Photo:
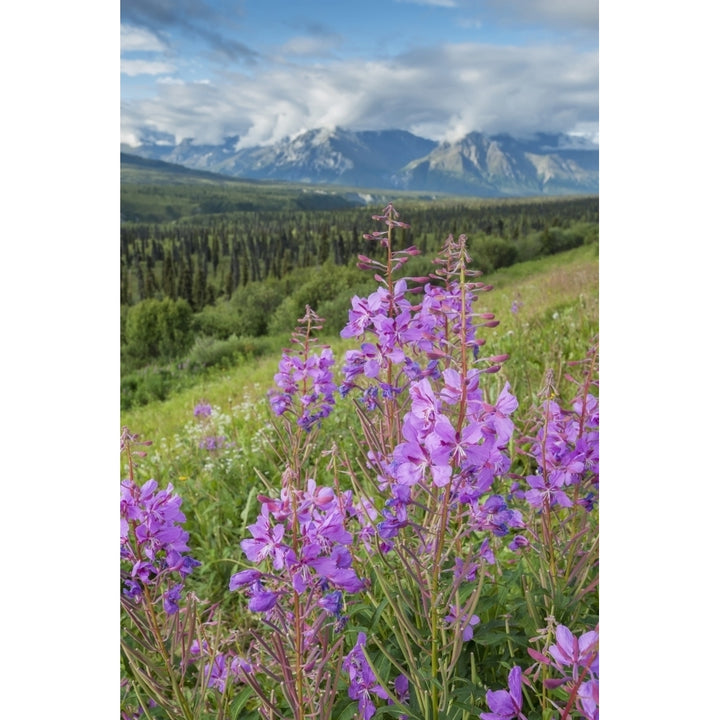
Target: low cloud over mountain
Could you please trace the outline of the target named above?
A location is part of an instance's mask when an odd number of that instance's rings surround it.
[[[490,135],[473,132],[454,142],[436,142],[399,130],[371,131],[350,131],[337,128],[311,130],[271,145],[236,149],[238,138],[229,138],[221,145],[196,145],[191,139],[175,144],[169,136],[155,135],[138,147],[122,146],[122,152],[235,177],[278,180],[382,189],[418,190],[490,197],[582,194],[598,192],[599,151],[596,145],[582,139],[560,134],[537,134],[530,138],[517,138],[506,134]]]

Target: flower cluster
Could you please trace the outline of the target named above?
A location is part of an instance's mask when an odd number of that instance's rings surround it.
[[[166,614],[177,613],[185,577],[200,563],[188,554],[188,534],[181,526],[186,520],[180,508],[182,500],[174,491],[171,483],[163,490],[158,490],[157,481],[150,479],[141,487],[131,480],[121,482],[121,558],[129,569],[124,572],[125,582],[125,594],[136,599],[143,593],[143,587],[158,586],[161,579],[167,581],[177,573],[179,580],[163,592],[163,603]]]
[[[216,436],[210,435],[205,437],[200,441],[199,446],[200,449],[204,449],[210,451],[218,450],[224,447],[227,439],[223,436]]]
[[[387,700],[390,696],[379,683],[364,654],[363,648],[366,644],[367,638],[365,632],[360,632],[355,645],[345,658],[343,662],[343,669],[349,674],[349,681],[348,696],[352,699],[358,701],[358,709],[363,720],[369,720],[375,713],[376,709],[372,696]]]
[[[528,504],[535,508],[560,506],[570,508],[576,503],[588,511],[593,508],[599,481],[599,411],[597,398],[583,389],[574,400],[570,410],[565,410],[553,399],[550,391],[545,401],[545,413],[530,452],[537,464],[537,473],[525,477],[530,489],[524,492],[524,497]],[[576,500],[571,499],[565,491],[574,487]]]
[[[212,406],[208,402],[203,400],[196,405],[194,409],[194,416],[198,418],[206,418],[212,416]]]
[[[480,356],[485,342],[478,329],[498,325],[492,313],[475,313],[476,293],[489,289],[468,268],[467,237],[447,238],[435,272],[427,278],[393,278],[393,274],[415,250],[397,251],[392,248],[392,229],[398,226],[394,209],[389,205],[383,216],[374,217],[387,223],[389,230],[365,237],[380,240],[388,255],[385,264],[360,256],[360,267],[384,269],[384,277],[375,276],[381,286],[366,298],[354,297],[342,338],[358,338],[360,348],[347,351],[340,394],[359,392],[367,413],[362,421],[368,448],[366,465],[376,472],[376,487],[385,501],[374,526],[362,528],[367,537],[375,533],[376,547],[392,562],[391,554],[400,558],[393,572],[402,572],[409,586],[416,587],[430,607],[447,607],[444,621],[452,630],[452,651],[439,658],[440,636],[446,632],[429,614],[417,628],[408,623],[402,634],[417,639],[418,647],[402,650],[411,683],[418,697],[437,694],[422,670],[424,654],[431,656],[430,667],[442,667],[441,675],[448,678],[465,642],[469,642],[481,618],[474,612],[486,566],[496,563],[489,537],[504,537],[510,529],[524,527],[523,517],[492,487],[511,468],[508,448],[515,428],[511,416],[519,405],[506,382],[493,404],[482,384],[484,374],[498,372],[507,355]],[[351,697],[358,699],[361,716],[368,718],[374,713],[374,697],[387,699],[383,685],[376,682],[356,644],[345,666],[352,669]],[[450,571],[454,579],[449,588],[443,587],[438,578]],[[407,619],[396,611],[394,620],[404,625]],[[413,302],[410,298],[419,290],[423,299]]]
[[[371,333],[377,342],[362,342],[360,349],[347,351],[342,394],[361,386],[366,407],[374,410],[380,397],[391,401],[401,394],[409,396],[410,410],[401,418],[400,435],[384,457],[370,457],[380,472],[380,487],[388,488],[390,497],[378,530],[388,550],[399,530],[407,524],[407,506],[416,500],[413,488],[449,487],[455,501],[472,506],[469,517],[475,529],[491,529],[497,534],[507,533],[507,525],[522,526],[518,511],[510,511],[494,525],[486,519],[488,508],[477,506],[479,499],[489,490],[495,478],[508,470],[510,462],[505,451],[514,427],[510,416],[518,405],[507,383],[494,405],[487,402],[479,381],[483,372],[496,371],[506,356],[484,358],[491,363],[488,368],[469,367],[468,352],[476,362],[484,341],[477,336],[477,327],[494,325],[492,315],[473,315],[474,289],[482,284],[465,282],[467,256],[464,235],[456,241],[450,235],[444,249],[444,263],[435,277],[444,281],[444,285],[425,284],[422,302],[413,306],[405,296],[409,289],[405,278],[395,281],[391,292],[389,281],[366,299],[353,298],[349,321],[340,335],[363,339]],[[460,280],[454,277],[460,268]]]
[[[207,680],[208,687],[217,689],[220,693],[224,692],[227,684],[236,682],[242,678],[244,673],[252,672],[251,666],[243,657],[233,653],[223,652],[208,653],[207,643],[201,644],[196,638],[190,646],[190,653],[194,662],[205,660],[209,654],[211,658],[202,666],[202,671]]]
[[[248,560],[255,564],[265,563],[271,567],[265,572],[254,568],[235,573],[230,580],[230,591],[244,588],[249,599],[248,608],[256,612],[270,612],[282,598],[294,593],[308,593],[317,595],[318,607],[340,620],[343,592],[356,593],[364,589],[365,585],[353,569],[350,548],[354,538],[347,528],[349,519],[356,516],[350,491],[338,497],[331,488],[317,486],[311,478],[304,490],[295,490],[287,483],[278,499],[260,496],[261,510],[256,522],[247,527],[253,537],[242,541],[241,546]]]
[[[320,330],[322,321],[308,305],[304,317],[299,320],[299,324],[292,338],[292,342],[296,343],[294,350],[285,350],[282,355],[277,372],[274,378],[276,388],[269,393],[270,404],[274,413],[279,416],[288,413],[296,416],[298,426],[308,431],[331,413],[335,403],[334,395],[337,391],[332,372],[334,361],[332,350],[324,346],[319,354],[310,352],[310,347],[314,339],[310,334],[313,330]]]

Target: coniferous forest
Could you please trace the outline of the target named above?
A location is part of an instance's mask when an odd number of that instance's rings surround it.
[[[179,185],[123,182],[123,219],[121,223],[121,344],[124,408],[165,395],[179,369],[202,369],[242,356],[250,357],[275,348],[268,338],[289,335],[308,304],[324,318],[327,332],[338,332],[347,320],[347,303],[352,296],[367,290],[369,277],[357,268],[357,256],[379,251],[363,237],[373,205],[354,206],[341,195],[287,186],[184,183]],[[474,267],[485,273],[598,241],[599,197],[518,199],[440,198],[409,196],[398,200],[410,228],[399,230],[397,241],[401,247],[416,246],[421,253],[407,264],[407,274],[420,276],[431,271],[431,259],[449,234],[465,234]]]

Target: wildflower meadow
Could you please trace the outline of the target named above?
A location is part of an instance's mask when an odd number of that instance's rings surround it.
[[[399,231],[408,227],[391,204],[372,220],[381,228],[365,236],[371,249],[357,261],[377,286],[367,297],[353,296],[337,345],[323,344],[323,321],[309,305],[279,359],[272,387],[262,389],[263,400],[221,406],[201,398],[188,410],[185,427],[173,437],[147,438],[124,426],[121,437],[121,718],[346,720],[391,717],[419,720],[597,720],[599,716],[599,431],[598,338],[593,336],[575,355],[538,369],[529,385],[514,387],[503,368],[513,354],[524,352],[520,331],[498,342],[500,322],[510,326],[527,309],[518,297],[504,319],[484,310],[482,298],[493,289],[474,271],[465,235],[447,236],[427,276],[406,275],[417,248],[399,246]]]

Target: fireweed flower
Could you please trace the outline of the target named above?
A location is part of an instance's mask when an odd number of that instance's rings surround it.
[[[409,680],[403,673],[395,679],[394,686],[395,692],[400,702],[407,703],[409,700]]]
[[[120,557],[132,566],[131,576],[146,584],[163,572],[178,572],[183,578],[201,563],[185,554],[189,549],[187,542],[190,536],[180,525],[185,522],[185,516],[180,509],[182,498],[174,493],[172,483],[164,490],[157,490],[157,482],[149,479],[141,488],[130,480],[123,480],[120,489]]]
[[[444,621],[451,625],[463,626],[462,636],[464,641],[466,642],[472,639],[474,631],[473,629],[480,621],[479,617],[473,614],[468,620],[467,614],[463,614],[459,617],[457,613],[457,609],[455,605],[450,605],[449,615],[445,616]]]
[[[368,720],[375,714],[376,708],[371,695],[384,699],[388,699],[388,695],[379,683],[367,661],[363,651],[367,638],[365,632],[360,632],[355,645],[345,658],[342,666],[349,676],[348,694],[351,699],[358,700],[358,709],[363,720]]]
[[[249,569],[238,572],[232,575],[229,584],[229,590],[233,591],[252,584],[259,580],[263,574],[259,571],[255,569]]]
[[[203,671],[209,686],[217,689],[220,693],[224,692],[227,683],[237,680],[243,672],[247,673],[251,672],[251,667],[244,659],[239,656],[230,654],[225,652],[219,652],[214,655],[212,662],[205,664]]]
[[[486,701],[492,713],[480,713],[481,720],[512,720],[516,717],[520,720],[528,720],[522,712],[522,705],[523,701],[522,694],[521,668],[515,665],[510,671],[508,678],[509,692],[505,690],[492,691],[488,690],[486,694]]]
[[[279,594],[272,591],[265,590],[260,581],[256,581],[252,586],[249,592],[249,597],[248,608],[254,612],[268,612],[274,608],[278,600]]]
[[[508,545],[508,549],[514,552],[528,547],[529,542],[525,536],[521,535],[516,535],[511,541]]]
[[[538,468],[536,474],[526,479],[531,488],[524,496],[530,505],[539,508],[546,502],[553,506],[570,507],[574,504],[564,489],[571,485],[581,486],[585,492],[579,496],[574,492],[578,504],[589,512],[593,509],[599,480],[599,415],[597,399],[583,389],[573,401],[571,410],[564,410],[551,396],[545,400],[543,421],[538,430],[530,454],[536,460]],[[547,391],[550,396],[550,382],[549,377]]]
[[[199,448],[211,451],[217,450],[222,448],[225,444],[226,437],[222,436],[208,436],[199,441]]]
[[[552,473],[546,478],[540,475],[535,475],[527,476],[526,479],[531,489],[525,492],[525,500],[532,506],[536,508],[542,508],[546,503],[550,507],[558,506],[565,507],[572,507],[573,503],[562,489],[564,476],[562,473]]]
[[[207,417],[211,416],[212,412],[212,408],[210,404],[204,401],[202,401],[196,405],[194,409],[194,416],[200,418]]]
[[[493,495],[485,501],[482,505],[472,508],[471,513],[474,527],[478,529],[489,530],[496,536],[501,537],[508,533],[510,527],[523,527],[522,517],[519,511],[508,508],[503,497],[498,495]]]
[[[183,586],[182,584],[176,584],[167,591],[163,596],[163,601],[165,612],[169,615],[177,613],[179,609],[179,603]]]
[[[240,545],[249,561],[260,564],[266,561],[272,564],[273,572],[267,574],[258,569],[244,570],[230,577],[229,590],[244,589],[250,599],[249,609],[259,612],[266,612],[275,607],[283,595],[290,593],[317,593],[316,605],[332,610],[331,602],[340,603],[341,595],[333,595],[332,591],[355,593],[362,591],[366,585],[357,575],[352,566],[352,557],[349,549],[355,538],[347,528],[348,523],[359,514],[353,505],[351,493],[347,492],[338,497],[331,488],[318,487],[314,479],[309,479],[304,490],[293,489],[287,484],[279,500],[260,495],[261,511],[256,522],[247,527],[253,537],[242,540]],[[289,476],[285,476],[284,481],[290,482]]]
[[[255,523],[247,527],[254,538],[242,540],[240,544],[248,559],[252,562],[259,562],[268,557],[272,558],[274,570],[279,570],[285,567],[285,556],[289,548],[281,542],[285,531],[284,525],[271,525],[270,515],[267,505],[263,504],[260,515]]]
[[[141,487],[129,479],[121,482],[121,561],[125,568],[122,572],[125,587],[124,595],[139,602],[143,594],[143,587],[161,587],[177,573],[180,580],[164,590],[162,595],[164,611],[169,615],[178,613],[184,579],[200,563],[187,554],[189,535],[181,526],[186,520],[180,508],[183,499],[173,493],[172,483],[163,490],[158,490],[156,480],[149,480]]]
[[[595,679],[581,683],[578,690],[578,698],[580,707],[584,715],[587,720],[599,720],[599,681]]]
[[[374,319],[381,312],[386,296],[379,290],[373,293],[366,298],[361,298],[354,296],[351,300],[351,305],[352,309],[349,312],[349,319],[347,325],[340,331],[340,336],[345,339],[353,337],[362,337],[368,328],[374,327]]]
[[[584,633],[578,637],[574,636],[566,626],[558,625],[556,631],[556,643],[549,647],[549,652],[555,662],[555,667],[564,672],[563,668],[567,667],[571,669],[572,680],[577,681],[582,668],[588,668],[591,673],[596,676],[599,671],[599,654],[598,650],[599,636],[597,631],[593,630]]]
[[[327,612],[339,618],[343,607],[342,592],[337,590],[328,593],[321,598],[318,602],[318,605]]]
[[[299,320],[300,325],[295,330],[292,340],[299,348],[284,351],[278,366],[278,373],[274,376],[275,388],[269,392],[269,400],[273,412],[279,416],[289,413],[295,415],[299,426],[308,431],[329,415],[335,404],[334,396],[338,389],[333,379],[332,368],[335,362],[332,350],[328,347],[324,347],[319,354],[310,352],[311,342],[315,339],[310,336],[311,331],[322,327],[320,318],[307,305],[305,316]]]

